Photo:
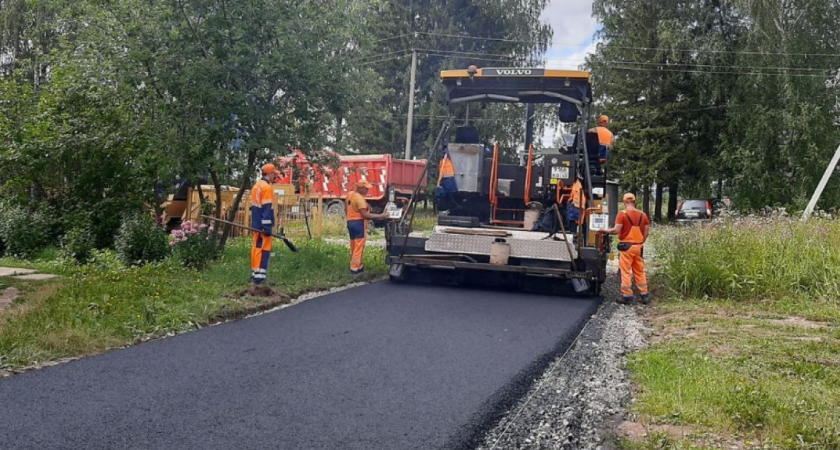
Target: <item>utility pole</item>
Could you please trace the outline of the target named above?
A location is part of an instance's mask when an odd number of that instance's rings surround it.
[[[821,180],[818,186],[804,212],[802,219],[807,220],[813,212],[831,175],[837,167],[838,162],[840,162],[840,147],[838,147]]]
[[[411,159],[412,136],[413,131],[414,102],[417,59],[417,53],[414,48],[412,51],[412,56],[410,74],[409,99],[406,136],[405,153],[405,159]]]

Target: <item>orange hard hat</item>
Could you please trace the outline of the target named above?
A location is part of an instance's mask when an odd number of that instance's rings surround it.
[[[280,171],[278,170],[274,164],[269,163],[267,164],[266,164],[261,167],[261,171],[263,175],[268,175],[272,174],[281,175]]]
[[[356,188],[367,188],[369,189],[373,187],[371,183],[366,180],[361,180],[356,183]]]
[[[601,115],[598,119],[598,125],[600,126],[604,126],[608,125],[610,121],[609,117],[605,115]]]
[[[625,193],[623,197],[623,202],[629,202],[627,201],[636,202],[636,196],[632,193]]]

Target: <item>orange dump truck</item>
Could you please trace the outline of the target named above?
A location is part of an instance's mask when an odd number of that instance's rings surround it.
[[[283,174],[278,184],[293,184],[298,188],[303,185],[309,185],[311,194],[322,196],[326,213],[331,214],[344,214],[344,200],[349,192],[359,180],[366,180],[374,186],[368,193],[367,198],[373,212],[381,212],[389,200],[389,191],[393,190],[396,199],[409,199],[413,193],[415,186],[423,171],[426,160],[406,160],[396,159],[391,154],[345,156],[328,152],[323,155],[332,158],[335,163],[326,165],[311,164],[306,156],[297,150],[293,155],[278,159],[278,167]],[[425,194],[426,181],[424,178],[419,194],[422,198]]]

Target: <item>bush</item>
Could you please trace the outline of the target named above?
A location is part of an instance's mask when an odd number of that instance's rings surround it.
[[[205,269],[218,256],[216,235],[214,233],[215,229],[204,224],[196,224],[190,221],[182,223],[180,230],[173,230],[170,237],[170,244],[174,249],[175,253],[185,267],[201,270]]]
[[[116,250],[121,260],[127,265],[142,265],[163,260],[170,254],[170,250],[166,234],[156,222],[146,215],[135,215],[124,220],[120,228],[116,241]]]
[[[79,264],[86,264],[91,259],[95,245],[94,237],[89,227],[84,226],[74,228],[67,232],[63,240],[63,249],[66,255],[74,260]]]
[[[55,222],[50,219],[50,215],[43,211],[37,211],[31,214],[21,208],[15,207],[1,207],[0,212],[0,240],[4,241],[4,254],[20,258],[31,258],[34,254],[50,245],[55,233]]]

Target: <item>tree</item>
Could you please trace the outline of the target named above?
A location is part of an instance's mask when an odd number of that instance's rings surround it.
[[[800,204],[814,187],[840,137],[836,129],[837,70],[840,65],[836,24],[840,7],[837,3],[766,2],[751,0],[719,0],[655,2],[640,0],[596,0],[593,9],[604,25],[598,35],[603,41],[589,63],[594,72],[600,104],[614,119],[619,130],[613,167],[618,167],[624,183],[637,189],[655,183],[668,185],[673,200],[677,186],[688,196],[731,195],[741,207],[755,208],[770,204]],[[836,203],[840,183],[835,183],[823,204]],[[670,203],[669,217],[677,203]]]
[[[137,73],[134,83],[154,97],[172,126],[170,132],[178,166],[193,180],[207,172],[218,194],[222,184],[232,184],[241,188],[228,217],[232,221],[243,193],[254,180],[255,168],[295,147],[306,151],[319,148],[326,143],[325,131],[340,117],[361,103],[369,89],[359,88],[365,79],[375,79],[369,69],[357,69],[350,64],[360,49],[350,18],[354,10],[351,2],[310,0],[291,3],[279,0],[258,0],[247,2],[232,2],[228,0],[177,0],[149,2],[124,0],[109,3],[107,11],[130,50],[128,55]],[[222,214],[217,203],[216,214]]]
[[[419,158],[431,156],[429,151],[446,113],[445,92],[439,81],[440,70],[455,68],[463,69],[471,65],[538,65],[551,37],[551,27],[540,22],[540,15],[547,5],[547,0],[494,0],[441,2],[417,0],[411,2],[367,0],[373,14],[367,25],[374,34],[371,48],[365,59],[359,63],[374,68],[383,80],[387,80],[385,95],[375,104],[371,104],[365,114],[347,118],[348,145],[364,152],[385,152],[401,155],[404,148],[408,99],[410,95],[415,95],[414,154]],[[486,109],[473,106],[469,115],[488,141],[499,140],[503,142],[503,150],[516,150],[523,141],[525,109],[502,105],[490,105]],[[417,87],[414,93],[407,92],[411,50],[418,51]],[[455,111],[463,118],[463,107]],[[540,119],[555,116],[540,114]]]

